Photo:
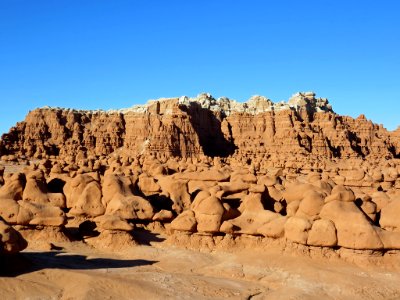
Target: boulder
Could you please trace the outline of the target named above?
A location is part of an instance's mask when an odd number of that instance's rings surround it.
[[[307,244],[308,234],[308,230],[310,229],[312,225],[309,220],[305,218],[297,217],[289,217],[287,221],[285,222],[284,227],[285,237],[290,240],[297,243],[302,244]]]
[[[83,215],[81,216],[95,217],[104,214],[105,208],[102,202],[102,193],[100,184],[96,181],[92,181],[87,184],[80,195],[76,195],[75,201],[71,201],[73,205],[70,210],[70,214],[77,216]]]
[[[23,197],[23,193],[25,186],[26,182],[26,178],[24,174],[22,173],[15,173],[5,179],[5,183],[0,189],[0,199],[6,199],[21,200]]]
[[[154,215],[152,219],[154,221],[166,222],[171,221],[174,217],[174,215],[172,211],[166,210],[163,209],[156,213]]]
[[[189,208],[191,203],[191,199],[190,195],[188,191],[187,182],[186,180],[179,180],[175,179],[171,176],[165,176],[159,178],[158,183],[160,186],[161,191],[161,195],[165,196],[171,199],[173,203],[172,209],[176,212],[179,213],[184,210]]]
[[[324,204],[324,200],[323,196],[319,193],[315,191],[308,191],[304,196],[304,197],[300,203],[297,211],[296,214],[300,214],[304,216],[310,217],[315,216],[319,214]]]
[[[57,227],[62,226],[66,224],[66,217],[64,212],[58,207],[53,206],[46,204],[39,204],[21,200],[17,202],[21,207],[22,211],[25,211],[26,216],[32,217],[29,221],[29,225],[37,225],[52,226]]]
[[[19,252],[23,250],[27,247],[27,243],[25,239],[21,236],[21,234],[3,220],[0,219],[0,254],[13,254]]]
[[[337,231],[337,244],[340,246],[353,249],[383,249],[383,244],[371,223],[368,220],[362,211],[356,206],[354,202],[349,202],[334,200],[325,204],[320,213],[320,217],[324,219],[331,220],[334,224]]]
[[[315,220],[311,228],[308,233],[307,244],[313,246],[329,247],[333,247],[337,245],[337,241],[336,230],[334,223],[332,221],[324,219]]]
[[[220,227],[222,222],[222,218],[225,212],[224,207],[221,202],[217,197],[212,195],[200,200],[193,204],[192,208],[194,212],[197,223],[197,231],[202,232],[214,233],[219,232]]]
[[[181,231],[196,232],[197,222],[193,211],[189,210],[187,210],[183,212],[176,218],[171,222],[171,228],[174,230]]]
[[[325,198],[325,203],[336,200],[338,201],[351,202],[355,201],[355,197],[354,192],[350,189],[342,185],[337,185],[332,189],[331,194]]]
[[[133,196],[133,184],[131,178],[128,176],[114,174],[110,174],[104,176],[102,187],[102,202],[104,206],[107,206],[108,204],[113,198],[117,194],[125,196]]]
[[[74,178],[67,181],[63,188],[63,191],[66,198],[66,204],[67,208],[71,208],[75,206],[75,204],[79,199],[87,185],[90,183],[95,181],[93,177],[83,174],[79,174]]]
[[[153,208],[149,201],[141,197],[132,195],[130,196],[125,196],[119,193],[114,195],[114,196],[108,204],[105,213],[106,215],[110,215],[117,216],[123,219],[131,219],[150,220],[153,218],[154,214]]]
[[[257,233],[258,233],[266,237],[275,238],[280,238],[284,236],[284,226],[288,218],[289,217],[279,215],[277,218],[273,219],[267,223],[263,225],[257,229]]]
[[[139,175],[138,186],[141,192],[146,196],[150,196],[158,193],[161,192],[161,188],[159,184],[157,183],[153,177],[147,176],[146,174],[141,174],[140,177]]]
[[[398,198],[391,201],[391,202],[381,209],[381,216],[379,222],[380,226],[384,229],[386,230],[400,232],[400,198]]]
[[[127,222],[127,221],[120,217],[113,215],[105,215],[97,217],[94,220],[98,226],[101,230],[110,230],[127,231],[131,231],[133,230],[133,226]]]

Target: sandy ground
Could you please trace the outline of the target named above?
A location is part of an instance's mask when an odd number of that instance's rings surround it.
[[[187,250],[169,245],[163,242],[153,242],[152,245],[141,245],[114,253],[101,252],[81,243],[72,243],[61,251],[37,251],[29,248],[16,257],[1,258],[0,299],[400,299],[400,272],[356,266],[345,262],[314,259],[303,257],[287,256],[272,252],[243,251],[234,253],[219,252],[203,252]]]

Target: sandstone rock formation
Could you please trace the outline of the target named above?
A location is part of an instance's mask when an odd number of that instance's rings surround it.
[[[208,94],[202,94],[195,98],[185,97],[152,101],[146,105],[118,111],[81,111],[52,108],[37,109],[29,113],[26,119],[3,136],[0,147],[5,169],[0,167],[0,215],[8,224],[21,226],[21,233],[32,232],[27,237],[38,236],[37,231],[46,230],[56,237],[65,231],[73,231],[76,238],[98,247],[104,244],[111,245],[121,241],[128,246],[136,245],[132,234],[139,228],[162,230],[169,235],[182,234],[187,236],[228,237],[252,236],[308,246],[334,249],[341,248],[379,251],[400,250],[400,225],[398,217],[400,206],[400,135],[398,131],[390,132],[361,116],[356,119],[335,114],[327,100],[316,98],[314,93],[297,93],[286,103],[274,103],[265,97],[255,96],[244,104],[225,98],[215,99]],[[30,164],[17,172],[10,172],[9,165],[18,165],[22,162]]]
[[[232,155],[241,160],[253,160],[260,162],[264,159],[271,159],[283,162],[290,154],[297,153],[290,161],[291,167],[302,166],[297,161],[301,156],[337,158],[360,157],[399,157],[399,135],[396,131],[392,133],[362,117],[355,119],[335,114],[326,99],[316,98],[314,93],[296,93],[288,102],[274,103],[265,97],[257,96],[250,98],[248,102],[241,103],[225,98],[214,99],[210,94],[201,94],[196,98],[183,97],[151,101],[146,105],[118,111],[83,111],[55,108],[41,108],[30,112],[24,121],[19,123],[3,136],[0,151],[6,159],[15,154],[30,157],[43,157],[47,155],[73,155],[79,162],[94,156],[107,155],[117,151],[135,157],[140,154],[153,155],[159,158],[180,157],[225,156]]]
[[[27,243],[25,239],[21,236],[21,234],[12,227],[5,222],[4,220],[0,219],[0,254],[13,254],[19,252],[23,250],[27,247]]]

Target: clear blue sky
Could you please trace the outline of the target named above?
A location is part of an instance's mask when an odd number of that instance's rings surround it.
[[[242,101],[255,94],[265,95],[275,101],[287,99],[295,92],[314,90],[319,96],[328,98],[337,112],[355,117],[362,113],[377,123],[383,123],[388,129],[395,129],[400,123],[400,1],[338,0],[277,1],[191,0],[128,1],[118,0],[47,0],[0,0],[0,132],[5,132],[31,109],[47,105],[88,109],[105,109],[129,107],[155,98],[185,95],[194,96],[201,92],[209,92],[216,97],[225,96]]]

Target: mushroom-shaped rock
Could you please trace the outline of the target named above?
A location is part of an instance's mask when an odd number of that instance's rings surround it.
[[[43,172],[40,170],[36,170],[38,171],[33,171],[26,175],[26,184],[25,188],[23,192],[23,200],[41,204],[45,204],[49,203],[49,200],[47,186],[44,176]]]
[[[61,192],[50,192],[43,173],[40,169],[35,171],[32,171],[26,175],[26,184],[23,193],[23,200],[28,201],[35,203],[42,204],[51,204],[52,206],[56,206],[62,208],[66,208],[66,200],[64,194]],[[52,187],[51,184],[50,182],[50,187]]]
[[[267,223],[274,219],[278,218],[281,215],[268,210],[263,209],[261,204],[256,201],[258,199],[251,197],[253,198],[248,198],[247,204],[245,204],[246,209],[243,210],[241,215],[236,218],[228,221],[237,228],[239,233],[253,235],[258,235],[258,229]]]
[[[33,214],[29,211],[25,209],[21,208],[21,207],[16,200],[10,199],[0,199],[0,215],[7,223],[12,224],[27,225],[33,217]]]
[[[224,207],[221,202],[216,196],[210,195],[210,196],[200,200],[195,203],[192,207],[193,211],[194,211],[197,222],[197,230],[200,232],[205,232],[214,233],[219,231],[224,213],[225,211]]]
[[[264,206],[262,202],[262,195],[258,193],[252,193],[248,195],[247,195],[242,198],[242,202],[238,209],[242,212],[247,211],[252,211],[256,212],[264,210]]]

